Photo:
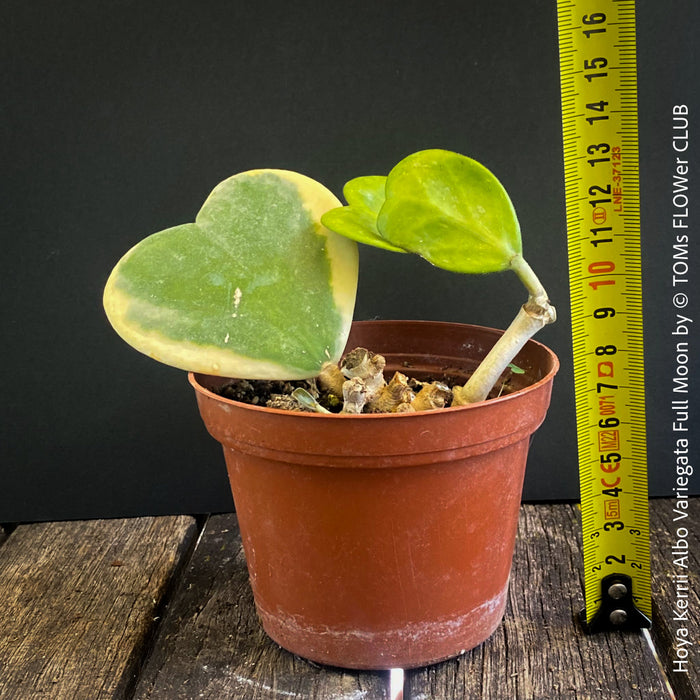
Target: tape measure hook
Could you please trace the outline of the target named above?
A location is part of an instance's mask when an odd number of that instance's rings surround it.
[[[586,618],[585,609],[581,614],[582,623],[588,633],[613,630],[628,631],[637,631],[643,628],[651,628],[651,620],[638,609],[634,603],[632,578],[623,574],[611,574],[604,577],[601,582],[601,604],[589,623],[585,622]]]

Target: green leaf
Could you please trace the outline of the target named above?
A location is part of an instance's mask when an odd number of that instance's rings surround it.
[[[378,218],[379,234],[394,246],[420,255],[436,266],[452,271],[470,273],[487,273],[508,269],[512,258],[522,252],[519,224],[511,201],[502,185],[488,169],[470,158],[446,150],[432,149],[410,155],[395,166],[389,174],[386,183],[386,199]]]
[[[332,230],[355,241],[396,252],[407,252],[383,239],[377,228],[377,217],[385,201],[385,190],[386,176],[367,176],[356,178],[347,182],[343,190],[348,206],[333,209],[323,215],[322,220],[323,225]]]
[[[187,370],[235,377],[299,379],[317,375],[323,362],[339,360],[351,325],[357,281],[358,261],[356,244],[325,229],[320,223],[321,214],[340,203],[325,187],[305,176],[283,170],[256,170],[236,175],[220,183],[205,202],[194,223],[184,224],[147,237],[128,252],[116,266],[105,287],[104,304],[109,320],[120,335],[135,348],[163,362]]]
[[[343,189],[343,193],[349,205],[354,207],[363,208],[376,218],[385,201],[385,192],[386,176],[365,176],[355,178],[347,182]]]

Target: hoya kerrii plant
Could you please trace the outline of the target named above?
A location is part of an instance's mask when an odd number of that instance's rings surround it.
[[[503,186],[489,170],[473,159],[447,150],[429,149],[410,155],[397,164],[387,176],[363,176],[349,181],[342,190],[349,205],[323,214],[322,221],[325,226],[356,241],[397,252],[418,254],[436,266],[453,272],[479,274],[512,270],[517,274],[528,292],[528,298],[507,330],[463,387],[455,387],[452,405],[460,405],[484,400],[496,382],[521,348],[543,326],[556,320],[556,313],[541,282],[523,256],[520,226],[513,204]]]
[[[351,179],[344,188],[346,207],[323,185],[305,176],[286,170],[267,169],[247,171],[224,180],[211,192],[194,221],[153,234],[135,245],[115,266],[104,289],[104,306],[111,324],[127,343],[156,360],[190,371],[251,380],[296,380],[316,378],[343,394],[345,412],[361,412],[378,387],[371,386],[374,376],[387,395],[413,391],[400,376],[385,384],[382,374],[383,358],[365,350],[349,354],[338,367],[351,326],[358,276],[357,241],[400,253],[416,253],[438,267],[455,272],[480,274],[513,270],[524,283],[529,297],[507,330],[464,386],[451,389],[451,406],[483,401],[523,345],[544,325],[555,320],[555,312],[540,281],[523,257],[520,227],[511,200],[496,177],[473,159],[445,150],[431,149],[412,154],[396,165],[387,176],[368,176]],[[308,390],[296,388],[293,401],[311,410],[326,411]],[[420,398],[410,410],[446,405],[444,400],[421,405]],[[375,400],[372,410],[382,410]]]
[[[110,322],[123,339],[138,350],[162,362],[186,370],[215,375],[253,379],[300,379],[315,376],[325,361],[340,359],[352,321],[358,273],[357,244],[322,227],[320,216],[341,203],[327,188],[310,178],[287,170],[250,170],[226,179],[213,189],[193,222],[172,227],[145,238],[124,255],[111,273],[104,291],[104,306]]]

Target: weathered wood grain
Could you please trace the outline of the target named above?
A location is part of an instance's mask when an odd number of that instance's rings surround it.
[[[665,668],[670,683],[679,700],[688,700],[700,697],[700,497],[687,500],[689,509],[679,508],[675,499],[651,500],[650,517],[652,540],[652,586],[654,602],[652,637]]]
[[[69,522],[21,525],[9,536],[0,549],[0,698],[27,700],[43,698],[74,700],[123,697],[132,683],[173,573],[195,537],[196,529],[193,517],[162,517],[107,521]]]
[[[280,699],[317,700],[378,700],[387,697],[388,673],[375,674],[323,668],[309,663],[283,650],[266,636],[257,621],[235,515],[212,516],[206,525],[196,551],[167,612],[167,616],[160,628],[153,652],[136,689],[135,698],[141,700],[199,698],[218,700],[225,698],[252,700]]]
[[[388,673],[364,673],[314,666],[280,649],[262,631],[255,616],[235,515],[210,517],[187,567],[177,576],[177,568],[194,542],[196,528],[192,518],[144,518],[131,520],[25,525],[9,530],[0,548],[0,697],[25,700],[36,698],[128,698],[149,699],[209,698],[326,700],[388,698]],[[523,505],[505,621],[489,641],[458,659],[406,673],[405,700],[508,698],[521,700],[669,698],[662,673],[641,635],[620,633],[585,635],[575,620],[583,605],[579,515],[576,505]],[[653,638],[679,700],[697,699],[698,695],[700,593],[700,499],[691,499],[688,517],[677,520],[673,499],[651,501],[654,614]],[[681,626],[689,629],[688,673],[674,672]],[[676,587],[688,563],[688,620],[677,605],[687,591]],[[687,563],[677,527],[688,529]]]
[[[407,700],[501,698],[515,698],[525,700],[566,699],[619,700],[669,698],[663,679],[642,634],[609,633],[590,635],[584,633],[576,622],[577,614],[583,606],[580,543],[580,521],[577,507],[572,505],[526,505],[522,507],[507,610],[503,624],[486,643],[459,658],[431,667],[406,673]]]

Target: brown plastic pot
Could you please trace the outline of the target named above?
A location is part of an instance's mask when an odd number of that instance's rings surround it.
[[[504,611],[529,440],[546,415],[558,359],[547,347],[530,340],[514,361],[526,373],[512,377],[517,391],[477,404],[422,413],[377,415],[329,415],[289,412],[252,406],[222,398],[211,391],[226,380],[216,377],[189,375],[206,428],[223,446],[257,610],[267,634],[287,650],[316,662],[350,668],[378,669],[419,667],[455,656],[485,641],[499,625]],[[417,378],[465,377],[494,343],[502,331],[459,324],[407,321],[355,322],[347,347],[364,346],[386,356],[388,373],[398,369]]]

